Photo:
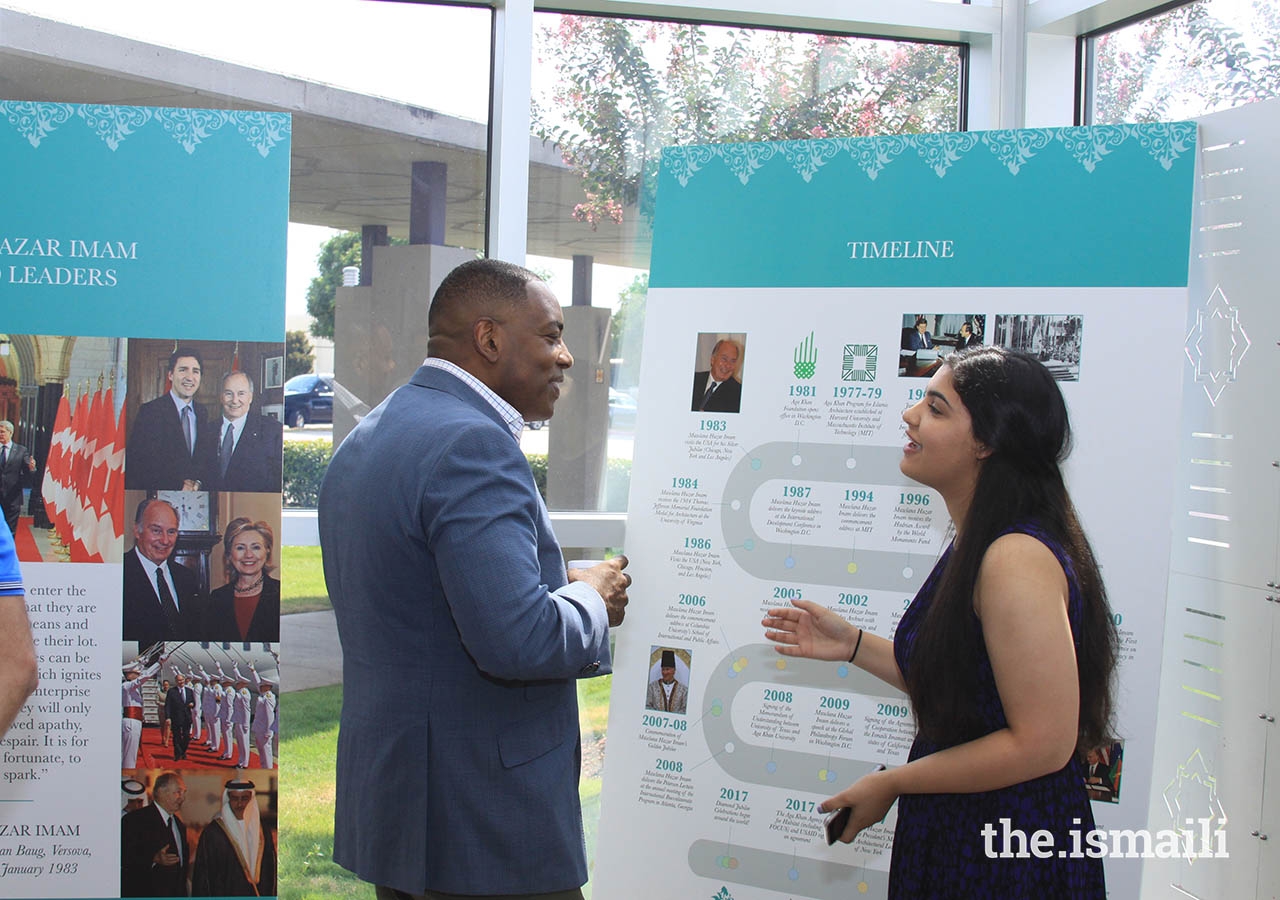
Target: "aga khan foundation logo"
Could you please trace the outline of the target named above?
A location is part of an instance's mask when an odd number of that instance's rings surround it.
[[[794,376],[803,380],[813,379],[816,371],[817,351],[814,345],[814,331],[794,349]]]

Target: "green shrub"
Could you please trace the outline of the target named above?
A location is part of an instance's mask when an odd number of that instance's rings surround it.
[[[332,441],[324,440],[307,441],[288,441],[284,443],[283,466],[283,490],[285,507],[312,508],[317,506],[321,484],[333,452]]]
[[[284,506],[298,508],[313,508],[317,505],[320,486],[332,454],[332,444],[326,440],[290,441],[284,444]],[[632,461],[625,459],[608,459],[607,464],[605,510],[619,512],[627,508]],[[526,454],[538,490],[545,500],[547,489],[547,454]]]
[[[545,503],[547,495],[547,482],[548,458],[546,454],[526,454],[537,488]]]

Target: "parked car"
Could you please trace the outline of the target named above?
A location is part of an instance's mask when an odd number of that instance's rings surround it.
[[[284,385],[285,424],[293,428],[300,428],[312,422],[331,423],[333,419],[333,374],[308,373],[291,378]]]

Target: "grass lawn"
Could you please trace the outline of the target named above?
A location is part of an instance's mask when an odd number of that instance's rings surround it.
[[[280,699],[281,739],[280,765],[279,900],[329,900],[336,897],[373,900],[374,889],[332,862],[335,759],[342,686],[335,686],[282,694]]]
[[[584,748],[595,747],[602,750],[607,724],[612,676],[578,680],[577,684],[580,728]],[[602,787],[600,769],[603,759],[584,752],[583,771],[579,786],[589,878],[593,874],[600,814],[600,795]],[[588,900],[592,899],[591,884],[584,886],[584,896]]]
[[[282,546],[281,551],[281,613],[288,614],[329,609],[331,605],[328,597],[323,575],[320,548],[316,546]]]
[[[279,900],[328,900],[335,897],[372,900],[374,889],[332,862],[335,759],[342,690],[341,685],[283,694],[280,699],[281,739],[280,765]],[[592,743],[606,731],[611,676],[579,681],[580,722],[585,743]],[[580,790],[589,865],[593,866],[600,805],[601,779],[598,772],[582,779]],[[583,893],[591,897],[589,884]]]
[[[578,680],[578,694],[580,714],[580,727],[585,739],[598,735],[604,735],[607,728],[607,723],[612,676],[606,676]]]

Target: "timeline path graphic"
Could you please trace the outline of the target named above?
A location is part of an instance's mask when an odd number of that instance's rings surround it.
[[[885,897],[888,886],[888,873],[864,867],[752,848],[727,848],[725,842],[699,839],[690,846],[688,856],[689,868],[697,875],[720,881],[765,888],[789,896],[799,895],[824,900],[843,900],[856,895]]]
[[[729,474],[722,496],[722,529],[726,546],[736,563],[746,572],[756,578],[856,588],[914,592],[917,585],[911,560],[920,560],[921,552],[866,549],[810,545],[799,541],[785,543],[762,539],[751,525],[751,497],[768,482],[787,478],[810,482],[904,486],[919,491],[919,486],[898,470],[902,454],[900,447],[856,446],[845,444],[773,442],[759,445],[747,453]]]
[[[907,703],[904,695],[868,673],[848,664],[782,657],[768,644],[748,644],[732,650],[717,665],[705,688],[701,723],[709,751],[721,769],[738,782],[827,795],[878,768],[881,760],[766,747],[752,743],[735,732],[731,711],[740,691],[758,681],[775,688],[793,687],[878,697]],[[691,869],[698,875],[765,887],[781,892],[833,900],[847,895],[851,885],[878,890],[882,897],[888,874],[853,865],[752,848],[735,849],[717,841],[697,840],[690,846],[688,858]]]
[[[766,682],[771,688],[796,687],[874,697],[906,703],[906,696],[877,678],[850,664],[782,657],[768,644],[749,644],[731,651],[716,667],[704,690],[702,726],[709,750],[723,771],[742,782],[820,793],[832,790],[839,783],[850,783],[876,768],[883,759],[842,757],[791,750],[778,750],[749,743],[735,732],[730,712],[736,695],[753,682]]]

